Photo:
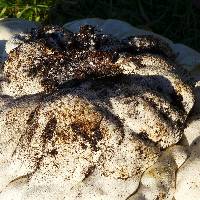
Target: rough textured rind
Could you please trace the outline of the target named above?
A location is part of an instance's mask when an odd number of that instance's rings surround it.
[[[175,57],[167,43],[159,39],[149,36],[131,37],[121,40],[100,33],[91,26],[83,26],[78,33],[73,33],[58,27],[43,27],[38,30],[32,30],[31,34],[27,34],[16,48],[10,52],[8,60],[4,64],[4,75],[3,79],[0,118],[0,139],[1,165],[4,170],[1,173],[0,197],[6,199],[9,193],[18,194],[18,199],[41,199],[48,191],[48,198],[53,199],[63,198],[68,199],[125,199],[133,194],[138,186],[142,173],[156,162],[159,156],[165,148],[177,143],[181,139],[187,116],[193,105],[194,100],[192,92],[193,84],[189,75],[174,62]],[[169,174],[168,188],[159,188],[163,193],[162,199],[169,194],[174,181],[174,175],[177,168],[171,152],[164,157],[171,163],[172,168]],[[60,194],[53,192],[55,185]],[[161,164],[155,166],[162,171]],[[34,190],[40,186],[41,190]],[[108,194],[111,189],[113,194]]]
[[[150,166],[155,162],[159,154],[159,148],[155,146],[152,142],[146,142],[137,136],[134,132],[122,128],[121,123],[114,119],[111,115],[98,111],[92,103],[79,97],[80,93],[71,95],[69,94],[64,95],[56,94],[58,95],[37,98],[33,101],[25,99],[17,100],[8,108],[2,110],[0,121],[1,149],[1,166],[7,164],[1,172],[1,191],[8,187],[15,180],[26,178],[37,185],[51,181],[51,183],[55,182],[59,179],[63,179],[70,188],[83,181],[95,171],[98,171],[98,176],[103,176],[121,180],[133,179],[136,174],[138,178]],[[21,104],[23,100],[23,108]],[[9,177],[7,173],[9,170]]]
[[[184,121],[188,113],[192,108],[194,100],[192,92],[191,81],[189,75],[169,59],[174,56],[169,46],[164,42],[150,36],[132,37],[120,41],[107,35],[100,34],[91,26],[85,26],[80,28],[80,32],[74,34],[66,31],[59,27],[45,27],[38,30],[33,30],[29,37],[24,39],[24,42],[10,53],[9,57],[4,66],[4,77],[6,81],[2,83],[2,90],[4,94],[16,97],[33,94],[40,92],[48,93],[59,89],[67,84],[78,84],[82,81],[110,77],[110,78],[118,76],[122,81],[127,78],[136,85],[123,86],[123,82],[114,89],[117,90],[130,90],[129,94],[126,98],[122,96],[122,101],[133,102],[139,102],[132,114],[128,110],[121,113],[116,113],[123,121],[124,115],[130,115],[125,117],[130,121],[126,123],[139,124],[132,119],[138,120],[142,117],[141,128],[133,130],[147,134],[149,138],[155,142],[159,142],[161,146],[166,147],[177,142],[181,137],[181,133]],[[118,108],[118,102],[120,98],[116,98],[106,95],[101,98],[111,98],[111,103],[117,100],[117,104],[113,103],[112,108],[117,112],[121,110]],[[115,96],[121,96],[118,92],[110,91]],[[161,102],[166,102],[165,105],[169,110],[164,109]],[[176,119],[170,119],[175,111]],[[144,97],[143,91],[148,90],[148,94]],[[119,104],[126,106],[124,102],[119,102]],[[157,97],[157,101],[153,103],[153,99]],[[169,117],[164,117],[165,112]],[[101,87],[108,87],[105,84]],[[145,118],[143,113],[147,113]],[[169,136],[164,136],[166,132]],[[117,83],[114,80],[113,84]],[[132,88],[139,88],[136,90]],[[133,121],[131,123],[129,118]]]

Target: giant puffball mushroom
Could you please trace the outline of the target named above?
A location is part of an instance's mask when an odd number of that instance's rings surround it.
[[[21,38],[20,44],[10,52],[3,68],[3,75],[0,117],[0,166],[1,170],[0,175],[0,199],[9,199],[11,194],[19,199],[40,199],[44,198],[55,199],[108,199],[123,200],[133,195],[139,185],[141,176],[148,177],[149,171],[153,170],[162,171],[162,166],[169,162],[163,175],[166,180],[166,188],[155,189],[163,192],[163,198],[170,196],[176,170],[184,162],[176,158],[179,147],[172,148],[182,137],[188,115],[194,104],[193,89],[194,85],[189,74],[174,62],[175,57],[169,45],[161,39],[151,36],[145,36],[129,37],[122,40],[102,33],[92,26],[86,25],[80,28],[79,32],[74,33],[57,26],[47,26],[32,30],[32,32]],[[180,151],[184,161],[185,157],[184,149]],[[163,180],[155,178],[158,183]]]
[[[188,113],[191,109],[194,101],[189,75],[182,69],[167,60],[174,56],[169,46],[164,42],[150,36],[142,37],[130,37],[122,41],[120,41],[110,36],[97,33],[94,27],[90,26],[83,26],[78,33],[73,34],[59,27],[45,27],[33,32],[22,44],[11,52],[4,66],[4,75],[6,80],[2,85],[2,93],[15,97],[43,92],[48,93],[58,89],[69,82],[76,84],[76,82],[85,81],[88,79],[94,79],[104,78],[106,83],[106,76],[111,83],[111,78],[118,77],[117,80],[113,80],[112,86],[116,85],[115,90],[100,98],[102,100],[110,99],[111,103],[115,98],[117,101],[117,109],[113,103],[114,112],[127,123],[132,124],[131,127],[134,131],[147,134],[149,138],[155,142],[159,142],[161,146],[166,147],[174,143],[178,142],[181,137],[181,127]],[[118,100],[122,106],[131,105],[131,102],[138,102],[138,104],[133,103],[133,108],[131,112],[124,109],[120,115],[119,111]],[[93,83],[109,89],[109,84],[107,86],[99,81],[99,83]],[[126,84],[125,88],[122,88],[124,79],[129,79]],[[130,94],[126,97],[123,91],[130,90]],[[96,89],[95,93],[102,93],[101,89]],[[117,97],[122,95],[122,101]],[[129,82],[134,82],[135,86],[132,83],[129,87]],[[165,111],[169,116],[164,116]],[[89,87],[87,91],[93,91]],[[116,82],[120,82],[121,78],[121,83],[117,85]],[[141,119],[141,123],[136,122]],[[117,91],[122,90],[121,94]],[[138,126],[133,128],[134,124]],[[148,118],[152,118],[151,122]],[[172,138],[170,142],[170,134]],[[180,110],[178,115],[177,110]],[[123,115],[130,115],[124,117]]]

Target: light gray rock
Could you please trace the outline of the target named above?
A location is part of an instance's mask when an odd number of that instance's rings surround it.
[[[189,147],[190,156],[189,157],[180,169],[178,170],[176,182],[176,188],[175,195],[174,195],[176,200],[195,200],[199,199],[200,195],[200,119],[199,121],[200,116],[200,114],[198,118],[192,121],[191,121],[187,128],[186,128],[184,133],[186,138],[187,144]]]
[[[24,33],[30,32],[32,28],[36,28],[38,25],[34,22],[33,22],[26,20],[14,18],[10,18],[8,19],[1,19],[0,22],[0,60],[2,63],[5,59],[10,50],[11,50],[16,46],[10,43],[11,44],[7,45],[7,53],[6,50],[6,45],[7,41],[11,39],[15,34]]]

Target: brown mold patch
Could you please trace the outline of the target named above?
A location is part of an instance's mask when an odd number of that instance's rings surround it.
[[[57,119],[54,117],[50,119],[47,124],[44,130],[43,131],[42,136],[45,143],[53,138],[53,135],[55,131],[57,123]]]
[[[83,181],[89,177],[91,174],[92,176],[92,174],[94,171],[96,167],[94,166],[90,166],[85,173],[85,176],[83,180],[81,181]]]
[[[96,151],[98,150],[97,145],[99,141],[103,139],[104,135],[103,137],[101,130],[100,132],[100,126],[99,128],[100,123],[96,124],[92,124],[87,122],[88,121],[83,122],[77,121],[76,122],[72,122],[70,125],[72,129],[72,130],[76,135],[76,137],[79,136],[86,142],[88,142],[92,148]],[[84,144],[83,147],[85,147]]]

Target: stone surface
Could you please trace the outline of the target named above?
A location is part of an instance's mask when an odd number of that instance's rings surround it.
[[[11,18],[7,19],[1,19],[0,22],[0,63],[4,61],[7,56],[7,53],[10,53],[8,52],[16,46],[12,44],[7,44],[7,41],[11,39],[15,34],[18,34],[22,32],[25,33],[30,32],[32,28],[36,28],[37,27],[36,23],[30,21],[19,19],[14,18]],[[7,47],[7,52],[6,50]]]

